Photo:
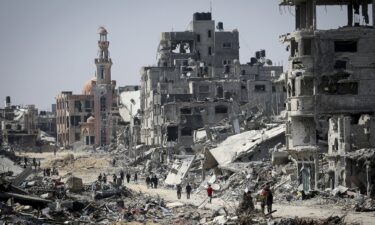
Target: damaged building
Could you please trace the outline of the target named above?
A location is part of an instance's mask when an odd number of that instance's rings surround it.
[[[53,137],[56,137],[56,110],[54,106],[52,107],[52,111],[40,111],[38,117],[38,127],[41,131],[45,132],[49,135]]]
[[[98,45],[99,49],[99,57],[95,59],[96,69],[95,77],[88,81],[84,86],[81,95],[76,95],[69,91],[64,91],[56,97],[57,127],[57,141],[58,145],[66,147],[71,146],[76,142],[80,142],[85,145],[96,146],[106,146],[110,144],[113,136],[114,128],[118,112],[117,107],[117,102],[115,88],[117,82],[111,79],[111,71],[112,61],[108,52],[109,42],[107,39],[107,30],[101,26],[98,31],[99,35]]]
[[[140,86],[136,85],[131,85],[127,86],[119,87],[118,89],[119,103],[118,101],[119,109],[119,113],[121,117],[121,123],[125,124],[125,129],[123,137],[124,140],[122,141],[128,149],[132,149],[137,146],[141,144],[141,124],[140,101]],[[131,152],[134,153],[134,151]]]
[[[287,48],[290,53],[288,70],[286,74],[287,84],[287,109],[288,119],[286,129],[286,147],[297,165],[299,181],[305,191],[327,187],[335,188],[339,185],[357,188],[363,192],[370,192],[368,186],[374,185],[373,172],[369,172],[374,167],[374,163],[361,157],[362,162],[367,162],[367,167],[355,158],[358,151],[370,152],[374,150],[362,150],[374,148],[374,126],[373,117],[375,109],[375,93],[373,87],[375,83],[375,32],[374,25],[369,25],[368,7],[372,4],[373,16],[375,11],[374,1],[356,1],[312,0],[286,1],[282,0],[280,6],[294,7],[295,13],[295,24],[296,30],[280,37],[282,42],[287,44]],[[317,29],[316,10],[318,6],[338,5],[347,7],[347,24],[336,29],[323,30]],[[324,181],[324,174],[328,173],[323,167],[323,154],[328,154],[330,181],[328,185]]]
[[[24,147],[28,146],[31,147],[36,145],[37,143],[39,133],[38,124],[38,109],[33,105],[22,106],[16,105],[12,105],[10,96],[7,96],[6,99],[5,107],[0,110],[0,119],[1,123],[0,136],[0,145],[7,146],[20,147]]]
[[[211,13],[195,13],[187,31],[175,32],[162,32],[158,50],[157,66],[142,67],[141,72],[141,91],[140,95],[142,119],[141,141],[148,146],[165,146],[169,153],[191,153],[194,137],[194,131],[203,128],[207,131],[207,136],[210,137],[209,127],[221,124],[231,124],[234,133],[240,133],[239,123],[257,112],[271,115],[279,112],[285,108],[284,102],[286,95],[284,87],[284,80],[279,78],[283,71],[282,66],[273,66],[271,60],[267,59],[265,50],[260,50],[245,64],[239,64],[239,30],[225,31],[222,22],[218,22],[215,30],[215,22],[212,18]]]

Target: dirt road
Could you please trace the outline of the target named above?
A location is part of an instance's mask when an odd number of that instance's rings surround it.
[[[71,173],[79,177],[83,178],[84,183],[92,182],[96,179],[99,173],[113,174],[113,172],[119,173],[118,172],[122,167],[112,167],[110,163],[111,161],[109,156],[105,154],[92,154],[85,152],[79,152],[66,151],[62,152],[58,152],[56,156],[51,153],[34,153],[20,154],[21,156],[26,155],[30,157],[35,157],[42,160],[42,166],[49,166],[53,160],[63,158],[69,154],[74,154],[76,161],[68,165],[61,169],[62,174]],[[334,205],[323,205],[319,206],[314,204],[309,205],[305,204],[301,206],[282,204],[277,203],[272,207],[278,211],[272,215],[277,218],[284,217],[296,217],[325,218],[334,215],[342,216],[346,214],[346,220],[349,222],[358,222],[363,225],[371,225],[375,224],[375,213],[373,212],[366,213],[362,212],[361,213],[350,211],[344,211]],[[224,206],[230,211],[235,209],[239,202],[226,202],[219,198],[214,198],[211,204],[203,201],[207,199],[206,193],[204,190],[200,193],[191,195],[191,199],[187,199],[184,191],[181,200],[177,199],[177,195],[175,190],[159,188],[157,189],[148,189],[141,179],[138,184],[131,183],[125,185],[128,187],[136,191],[140,191],[151,196],[159,196],[163,198],[168,202],[180,202],[186,204],[191,204],[199,207],[203,205],[206,208],[214,210],[218,209]]]
[[[272,208],[278,211],[273,214],[273,218],[294,217],[323,218],[326,218],[333,215],[342,216],[346,215],[346,221],[351,222],[357,222],[363,225],[375,225],[375,213],[373,212],[366,213],[362,212],[361,213],[357,212],[350,211],[350,212],[343,211],[334,206],[330,207],[325,205],[323,206],[299,206],[280,204],[274,204]],[[206,199],[206,192],[202,190],[202,193],[192,194],[191,199],[186,199],[186,195],[183,194],[182,198],[179,200],[177,199],[177,195],[175,190],[167,189],[148,189],[144,184],[139,184],[129,183],[131,184],[126,184],[126,186],[136,191],[140,191],[144,193],[152,196],[156,196],[158,195],[163,198],[168,202],[180,202],[186,204],[191,204],[196,206],[200,206],[202,202]],[[225,202],[219,198],[214,198],[211,204],[207,203],[204,208],[214,209],[212,210],[218,209],[224,206],[228,209],[234,209],[238,203],[229,202]],[[260,208],[258,204],[257,208]]]

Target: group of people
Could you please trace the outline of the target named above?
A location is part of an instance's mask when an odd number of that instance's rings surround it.
[[[39,167],[39,170],[41,166],[41,162],[39,159],[37,162],[36,158],[33,158],[32,160],[32,164],[29,164],[29,163],[29,160],[25,155],[24,160],[24,165],[23,167],[25,168],[29,165],[31,165],[30,166],[35,168],[36,171]],[[20,164],[21,164],[20,160],[19,163]]]
[[[146,179],[146,184],[149,189],[150,187],[156,189],[158,185],[159,180],[157,176],[155,175],[151,175],[153,176],[147,176]]]
[[[54,166],[51,170],[51,168],[44,168],[43,171],[43,175],[44,177],[49,176],[57,175],[58,177],[59,173],[58,171]]]
[[[191,192],[192,190],[192,185],[191,187],[190,183],[187,183],[186,187],[185,187],[187,198],[188,199],[190,199]],[[177,191],[177,195],[178,199],[181,199],[182,191],[182,187],[179,183],[177,186],[176,184]]]
[[[261,208],[263,213],[265,213],[265,208],[267,205],[267,212],[268,214],[272,213],[273,196],[272,192],[269,187],[270,186],[266,186],[261,190],[260,194],[261,200]]]
[[[101,172],[98,177],[98,180],[101,184],[102,182],[106,184],[107,182],[107,176],[104,172],[103,175]]]
[[[119,181],[122,185],[124,183],[125,177],[128,184],[129,182],[130,184],[131,176],[131,175],[128,171],[125,176],[125,174],[123,170],[121,170],[119,174],[119,177],[115,172],[112,176],[113,180],[113,183],[118,183],[118,180],[121,180]],[[103,173],[104,174],[100,173],[98,177],[98,181],[100,182],[107,183],[107,174]],[[138,176],[137,172],[136,171],[133,176],[135,184],[136,182],[137,184]]]
[[[40,168],[41,164],[40,160],[37,162],[36,158],[33,158],[33,165],[36,171],[39,166],[39,170]]]
[[[131,178],[131,174],[128,172],[127,171],[126,177],[127,183],[130,183]],[[136,184],[138,180],[138,174],[136,171],[133,176],[133,180]]]

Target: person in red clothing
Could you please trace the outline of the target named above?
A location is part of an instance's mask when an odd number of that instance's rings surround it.
[[[212,198],[213,190],[210,184],[209,184],[207,189],[207,193],[209,198],[209,203],[213,202],[212,201]]]

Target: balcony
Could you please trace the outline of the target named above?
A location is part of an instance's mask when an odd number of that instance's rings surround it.
[[[291,116],[312,116],[314,113],[314,107],[315,105],[314,96],[301,96],[297,97],[293,97],[289,98],[289,107],[288,111],[289,111]]]

